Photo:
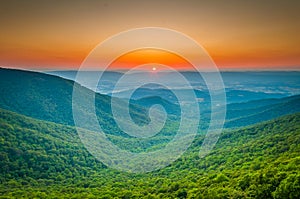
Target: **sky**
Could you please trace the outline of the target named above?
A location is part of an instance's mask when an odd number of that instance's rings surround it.
[[[30,0],[24,1],[9,0],[0,2],[0,67],[48,70],[65,70],[78,69],[83,61],[92,49],[100,43],[114,34],[134,28],[151,27],[159,27],[172,29],[184,33],[198,42],[209,54],[219,68],[225,70],[300,70],[300,39],[299,35],[300,29],[300,0],[244,0],[213,0],[209,1],[195,0],[175,0],[171,1],[163,0],[140,1],[134,0],[93,0],[87,1],[81,0],[67,1],[63,0],[59,1]],[[135,64],[142,63],[141,58],[145,61],[150,61],[154,56],[156,61],[165,60],[165,64],[181,65],[180,69],[188,69],[182,66],[183,60],[166,52],[158,52],[142,51],[122,56],[115,65],[125,67],[131,67]]]

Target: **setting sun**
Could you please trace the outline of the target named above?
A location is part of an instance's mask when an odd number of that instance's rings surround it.
[[[158,68],[156,64],[154,63],[159,64],[166,65],[177,70],[193,70],[193,66],[187,61],[183,58],[173,53],[166,51],[154,49],[141,49],[143,50],[138,50],[130,52],[119,57],[109,66],[110,70],[120,70],[124,69],[133,68],[140,65],[149,64],[145,69],[152,72],[156,71],[157,72],[162,70],[162,68]]]

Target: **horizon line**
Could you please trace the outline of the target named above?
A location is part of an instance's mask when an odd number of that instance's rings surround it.
[[[273,69],[267,68],[249,68],[245,69],[239,68],[234,68],[218,69],[219,72],[300,72],[300,65],[299,67],[289,68],[277,68]],[[27,71],[42,72],[51,72],[66,71],[64,72],[71,71],[78,71],[81,69],[66,69],[68,68],[62,69],[53,69],[31,68],[14,67],[4,66],[0,66],[0,68],[6,69],[19,70]],[[111,69],[105,71],[112,72],[116,72],[123,73],[129,71],[125,69]],[[179,69],[176,71],[183,72],[197,72],[199,71],[193,70]],[[98,71],[102,71],[104,70],[89,69],[85,70],[80,70],[86,72]],[[155,72],[157,73],[164,72],[172,72],[172,70],[163,70],[159,71],[159,70]],[[152,72],[149,70],[137,70],[134,72]],[[216,72],[218,71],[204,70],[202,71],[199,72]]]

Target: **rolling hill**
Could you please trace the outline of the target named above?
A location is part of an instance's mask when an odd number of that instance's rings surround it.
[[[295,96],[278,99],[267,99],[242,103],[229,104],[226,127],[213,151],[203,159],[199,158],[199,151],[204,138],[203,134],[198,135],[191,146],[182,157],[167,167],[150,173],[136,174],[121,172],[107,167],[100,162],[87,151],[81,142],[75,128],[72,116],[72,91],[74,82],[57,77],[34,72],[16,70],[0,69],[1,82],[0,110],[0,198],[179,198],[299,198],[300,188],[300,123],[299,96]],[[165,129],[160,134],[146,139],[134,138],[122,134],[113,120],[109,104],[111,97],[95,93],[96,97],[95,103],[99,122],[106,127],[105,132],[110,140],[121,148],[138,153],[151,151],[163,147],[174,137],[174,133],[178,127],[176,121],[167,124]],[[131,113],[138,123],[147,121],[147,108],[154,104],[160,104],[166,107],[168,113],[177,117],[180,108],[176,105],[159,97],[151,97],[137,100],[131,100]],[[78,85],[80,89],[83,99],[94,93],[90,90]],[[209,118],[209,112],[205,112],[203,116]],[[84,105],[79,109],[85,110]]]
[[[300,161],[300,113],[289,115],[275,120],[236,130],[224,131],[215,148],[209,155],[202,159],[198,156],[203,137],[199,136],[191,147],[184,155],[171,165],[158,171],[144,174],[132,174],[117,171],[106,167],[89,154],[81,143],[73,127],[34,119],[5,110],[0,110],[0,165],[0,198],[129,198],[222,198],[298,198],[300,191],[300,175],[299,171]]]
[[[245,103],[233,104],[229,104],[228,107],[226,122],[225,126],[226,128],[239,127],[245,126],[272,119],[279,117],[283,115],[300,112],[300,95],[293,96],[279,99],[272,99],[264,100],[252,101]]]
[[[0,108],[13,111],[17,113],[35,118],[62,124],[70,125],[74,125],[72,113],[72,94],[74,82],[59,77],[41,73],[17,70],[5,69],[0,68]],[[265,99],[233,104],[229,104],[227,108],[227,119],[225,127],[231,128],[249,125],[275,118],[287,114],[294,113],[299,111],[299,95],[293,97],[289,97],[277,99]],[[164,106],[169,114],[177,117],[180,113],[180,109],[176,103],[172,103],[159,95],[155,90],[151,90],[151,95],[157,95],[131,101],[130,109],[133,119],[138,123],[143,124],[148,122],[147,109],[154,104],[160,104]],[[111,97],[97,93],[95,95],[95,106],[99,121],[104,127],[106,133],[115,135],[122,134],[121,130],[116,125],[112,116],[110,104]],[[210,117],[209,104],[204,103],[200,103],[201,109],[203,115],[201,129],[205,129]],[[82,99],[86,99],[89,95],[94,95],[94,92],[83,87],[78,87],[81,89]],[[82,105],[80,108],[85,114],[89,114]],[[147,90],[145,87],[141,91]],[[122,109],[122,104],[118,107]],[[110,74],[111,77],[116,74]]]
[[[229,71],[221,71],[220,73],[223,79],[226,89],[228,103],[236,103],[269,98],[280,98],[289,96],[299,94],[300,72],[296,71],[241,71],[237,72]],[[200,74],[196,72],[186,71],[181,71],[181,73],[191,84],[194,87],[196,94],[199,98],[208,99],[206,84]],[[165,99],[169,99],[169,101],[173,103],[176,101],[170,92],[157,85],[148,85],[142,89],[142,92],[137,93],[132,97],[135,99],[139,99],[143,97],[149,97],[153,96],[153,90],[157,94]],[[96,91],[106,94],[111,94],[114,85],[122,75],[122,73],[116,72],[106,71],[103,77],[104,87]],[[74,80],[77,72],[75,71],[52,71],[47,73]],[[137,73],[132,73],[130,77],[133,81],[138,82],[143,78],[147,78],[147,72],[141,72]],[[171,72],[162,72],[155,75],[160,78],[164,78],[170,80],[174,79],[174,74]],[[84,71],[86,77],[84,81],[85,85],[90,85],[92,84],[89,77],[94,77],[95,73],[92,71]],[[128,88],[124,87],[123,89],[114,91],[117,97],[124,97],[127,92],[128,94]],[[175,81],[173,87],[179,91],[185,92],[186,87]]]
[[[88,119],[90,113],[84,105],[90,103],[87,100],[90,96],[95,95],[95,102],[96,112],[99,122],[103,127],[103,129],[106,133],[118,135],[122,133],[114,121],[112,115],[110,104],[111,97],[96,93],[69,80],[54,76],[36,72],[18,70],[4,69],[0,68],[0,108],[12,111],[27,116],[56,123],[75,126],[74,125],[72,110],[72,99],[73,85],[75,84],[80,91],[80,95],[81,103],[78,108]],[[143,124],[148,122],[147,110],[139,106],[131,105],[130,114],[137,123]],[[121,100],[118,108],[122,109]]]

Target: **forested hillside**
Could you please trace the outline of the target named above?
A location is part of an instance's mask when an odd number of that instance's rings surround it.
[[[228,0],[86,0],[4,0],[0,2],[0,199],[300,199],[300,0]]]
[[[118,135],[122,133],[116,125],[112,116],[110,104],[111,97],[97,93],[96,93],[77,84],[72,81],[63,79],[59,77],[36,72],[18,70],[4,69],[0,68],[0,108],[1,108],[34,118],[52,122],[74,126],[73,114],[72,111],[72,99],[73,85],[76,84],[78,89],[80,90],[80,97],[82,101],[78,108],[88,117],[90,113],[85,108],[86,101],[90,96],[95,95],[95,109],[99,122],[102,126],[104,131],[109,134],[113,134]],[[146,110],[140,106],[132,105],[130,111],[131,115],[136,122],[144,123],[149,121],[146,114]],[[122,104],[118,107],[122,109]]]
[[[188,151],[178,160],[168,167],[155,172],[143,174],[133,174],[116,171],[105,167],[86,151],[79,139],[73,127],[55,124],[26,117],[4,110],[0,110],[1,157],[0,190],[1,198],[35,197],[40,198],[132,198],[189,198],[299,198],[300,186],[300,114],[294,114],[253,126],[232,131],[225,131],[211,154],[201,160],[198,155],[203,137],[198,137]]]
[[[72,95],[74,82],[73,81],[54,76],[41,73],[18,70],[4,69],[0,67],[0,108],[13,111],[34,118],[57,123],[69,125],[74,125],[72,110]],[[229,128],[240,127],[276,118],[288,114],[295,113],[300,111],[300,95],[278,99],[274,99],[251,101],[245,103],[229,104],[227,108],[227,115],[225,127]],[[96,112],[98,116],[99,123],[102,124],[103,129],[107,134],[120,135],[126,136],[122,132],[117,126],[112,116],[110,104],[111,97],[95,93],[84,87],[79,87],[82,95],[81,99],[86,100],[88,96],[95,95],[95,102]],[[180,107],[176,104],[167,101],[160,97],[148,97],[137,101],[131,100],[130,110],[133,120],[138,123],[144,124],[150,121],[147,115],[147,110],[151,105],[160,104],[165,107],[167,112],[176,124],[175,118],[180,114]],[[211,105],[200,104],[201,112],[200,131],[205,131],[210,118],[209,108],[203,108]],[[89,116],[88,111],[85,111],[85,107],[81,105],[80,109]],[[118,106],[122,109],[122,105]]]
[[[247,103],[239,104],[229,104],[226,117],[226,122],[225,127],[228,128],[237,127],[241,127],[272,119],[279,117],[283,115],[300,112],[300,95],[293,96],[279,99],[259,100],[260,101],[251,101]]]

